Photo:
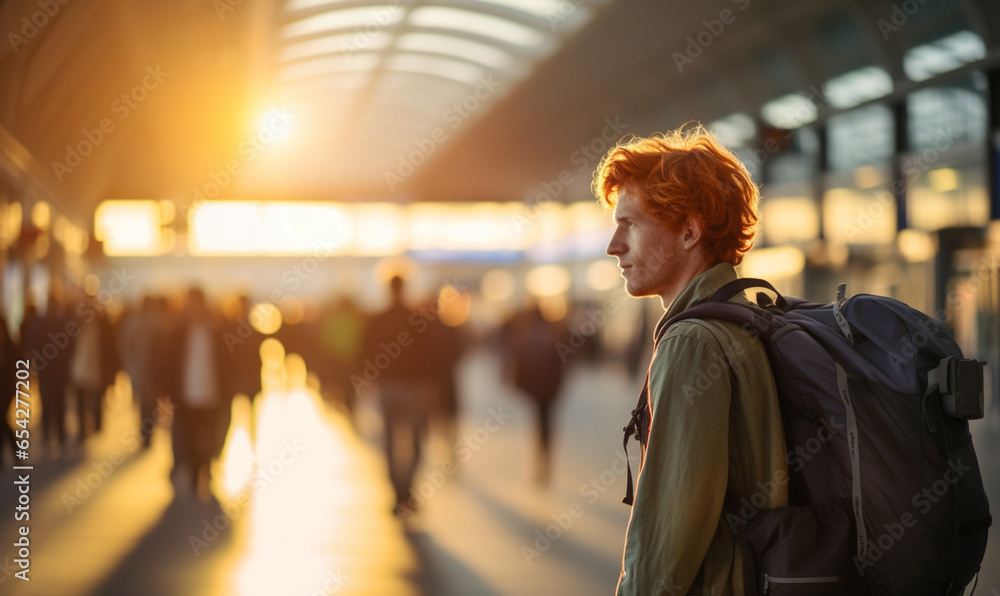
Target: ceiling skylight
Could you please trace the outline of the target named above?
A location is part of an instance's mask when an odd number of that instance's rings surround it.
[[[849,72],[829,80],[823,86],[823,92],[827,100],[833,107],[841,109],[848,109],[870,100],[885,96],[892,92],[893,86],[891,76],[881,68],[873,66],[869,66]]]
[[[285,6],[285,10],[289,11],[289,12],[325,6],[350,3],[353,0],[289,0]]]
[[[317,107],[310,120],[309,137],[314,146],[329,146],[331,154],[341,155],[340,169],[329,173],[330,178],[348,173],[364,178],[367,172],[396,171],[403,154],[409,155],[415,143],[441,128],[449,131],[487,113],[494,103],[516,86],[611,0],[307,0],[279,0],[273,31],[273,71],[279,84],[275,91],[294,98],[297,103]],[[386,193],[398,192],[394,185],[380,175],[378,183],[387,182]]]
[[[544,38],[543,34],[537,30],[511,20],[481,13],[451,8],[430,6],[416,9],[411,12],[409,22],[412,26],[440,29],[446,29],[477,36],[494,39],[514,46],[531,47],[541,44]]]
[[[564,0],[473,0],[474,3],[488,5],[497,6],[516,10],[530,14],[534,16],[547,19],[561,14],[561,9],[565,10],[567,4],[572,8],[579,8]]]
[[[314,59],[289,65],[282,70],[282,79],[288,80],[335,73],[348,72],[369,71],[375,68],[379,61],[378,55],[370,54],[361,54],[353,56],[336,56]]]
[[[441,54],[478,63],[493,69],[500,70],[507,68],[512,64],[511,54],[494,46],[446,35],[422,33],[411,33],[401,36],[397,41],[395,47],[401,50]]]
[[[708,126],[718,137],[723,144],[729,147],[738,148],[746,145],[749,141],[753,140],[757,133],[756,125],[752,118],[744,113],[734,113],[712,122]]]
[[[395,24],[402,18],[404,11],[390,6],[367,6],[365,7],[349,8],[331,11],[297,21],[285,26],[282,32],[284,37],[296,37],[310,35],[329,31],[362,29],[373,24],[384,27]]]
[[[321,77],[311,77],[294,80],[295,84],[294,92],[300,94],[313,94],[323,91],[355,91],[365,86],[371,79],[371,73],[367,71],[360,71],[356,72],[338,72],[326,73]]]
[[[908,78],[917,82],[926,80],[938,75],[958,68],[966,64],[977,61],[985,57],[986,49],[982,39],[976,34],[970,31],[962,31],[933,42],[914,47],[905,54],[903,61],[904,70]]]
[[[382,49],[387,47],[392,38],[388,33],[378,33],[364,37],[364,48],[359,48],[357,35],[353,33],[333,35],[292,44],[283,48],[279,53],[279,60],[286,61],[338,53],[353,54],[361,50],[369,51]]]
[[[461,83],[470,85],[475,84],[483,73],[482,69],[466,62],[440,57],[433,57],[421,54],[398,53],[387,59],[387,69],[435,76],[453,80]]]
[[[773,126],[784,129],[794,129],[817,119],[817,108],[810,98],[800,93],[794,93],[780,97],[765,104],[761,109],[761,115],[763,119]]]

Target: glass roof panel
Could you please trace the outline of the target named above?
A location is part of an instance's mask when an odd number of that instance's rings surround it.
[[[353,56],[334,56],[309,60],[289,65],[282,70],[281,75],[282,80],[288,80],[326,74],[345,72],[370,71],[378,65],[379,59],[376,54],[361,54]]]
[[[290,88],[292,92],[299,94],[314,94],[318,91],[355,91],[366,85],[372,79],[369,71],[345,72],[328,72],[321,78],[312,77],[293,80],[295,86]],[[326,94],[324,101],[330,101],[331,94]]]
[[[441,54],[479,63],[487,67],[499,70],[507,68],[512,64],[512,58],[509,53],[496,47],[460,38],[445,35],[422,33],[409,33],[398,38],[395,47],[403,50]]]
[[[348,8],[327,12],[290,23],[283,28],[282,35],[287,38],[310,35],[328,31],[347,30],[358,28],[363,28],[373,23],[383,27],[395,24],[400,21],[404,13],[397,7],[387,6],[365,7]]]
[[[904,70],[908,78],[917,82],[929,79],[935,76],[958,68],[964,65],[984,58],[986,54],[986,49],[982,39],[976,34],[970,31],[962,31],[930,43],[920,45],[911,49],[905,54],[903,62]]]
[[[290,12],[299,10],[339,4],[344,4],[354,1],[352,0],[289,0],[285,5],[285,10]]]
[[[764,120],[773,126],[784,129],[794,129],[814,121],[817,117],[817,108],[811,99],[803,94],[793,93],[775,99],[764,104],[761,109],[761,115]]]
[[[542,59],[558,48],[572,32],[591,19],[596,9],[610,0],[423,0],[416,2],[393,0],[280,0],[283,16],[275,21],[273,64],[282,91],[298,101],[323,106],[340,101],[334,113],[320,109],[309,132],[311,143],[364,164],[363,170],[397,168],[400,152],[438,128],[449,131],[487,112],[491,104],[514,88]],[[356,148],[365,142],[371,146],[359,154]]]
[[[516,46],[533,47],[542,43],[544,36],[540,31],[508,19],[471,11],[437,6],[429,6],[416,9],[410,13],[409,22],[412,26],[447,29],[494,39]]]
[[[279,60],[288,61],[334,53],[356,54],[358,50],[356,33],[349,33],[318,38],[289,45],[283,48],[278,55]],[[377,50],[385,48],[392,39],[391,35],[384,33],[379,33],[365,37],[365,50]]]
[[[823,94],[834,108],[846,109],[851,108],[867,101],[890,94],[894,88],[891,77],[884,69],[874,66],[869,66],[842,74],[826,82],[823,86]]]
[[[566,9],[565,5],[569,5],[574,8],[572,4],[563,0],[471,0],[476,4],[483,4],[504,7],[528,13],[538,17],[545,18],[553,17],[559,15],[561,11]]]
[[[471,85],[475,84],[483,73],[483,69],[461,61],[440,57],[435,57],[419,54],[398,53],[388,58],[386,65],[387,69],[435,76],[453,80],[465,84]]]
[[[754,139],[757,134],[756,124],[750,116],[744,113],[738,112],[711,122],[708,126],[725,146],[737,148],[742,147]]]

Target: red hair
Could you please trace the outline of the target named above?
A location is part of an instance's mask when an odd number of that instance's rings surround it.
[[[699,125],[689,130],[681,128],[666,134],[657,134],[647,138],[633,138],[621,142],[604,156],[596,171],[593,189],[600,202],[611,210],[615,207],[620,189],[625,188],[639,197],[646,209],[676,227],[681,226],[687,217],[695,217],[703,223],[702,245],[710,258],[738,265],[752,246],[758,227],[757,206],[761,196],[744,165],[710,133]]]

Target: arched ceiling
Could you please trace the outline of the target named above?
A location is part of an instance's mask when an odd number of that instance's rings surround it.
[[[995,65],[1000,34],[1000,6],[991,0],[924,0],[912,14],[895,14],[890,0],[713,0],[701,2],[644,0],[244,0],[66,1],[7,0],[0,5],[0,32],[8,32],[0,50],[0,165],[7,194],[46,197],[85,221],[99,201],[113,198],[194,200],[201,192],[222,198],[368,200],[520,200],[546,185],[559,200],[584,198],[596,156],[624,133],[645,134],[695,120],[709,121],[739,112],[757,118],[764,103],[789,94],[809,94],[848,72],[856,86],[902,94],[913,84],[913,68],[936,68],[931,54],[922,66],[909,58],[911,49],[958,32],[968,31],[985,48],[974,66]],[[85,149],[89,155],[73,157],[73,148]],[[851,81],[842,82],[850,101]]]

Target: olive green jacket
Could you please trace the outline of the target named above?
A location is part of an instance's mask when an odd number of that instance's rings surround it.
[[[764,348],[760,341],[738,325],[725,321],[688,319],[672,325],[657,346],[650,365],[649,388],[651,422],[626,537],[623,565],[617,589],[618,596],[709,594],[717,596],[743,595],[742,554],[722,510],[727,487],[739,496],[767,508],[787,505],[787,470],[785,441],[775,386]],[[673,301],[660,323],[700,302],[707,301],[718,288],[738,277],[733,266],[722,262],[695,277]],[[704,585],[695,579],[704,561]],[[734,300],[747,302],[742,292]]]

